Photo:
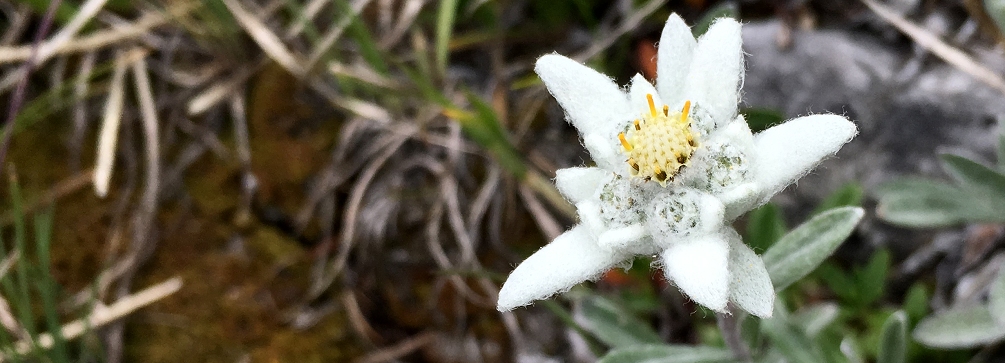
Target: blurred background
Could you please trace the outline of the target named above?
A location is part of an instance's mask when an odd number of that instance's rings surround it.
[[[870,0],[618,1],[570,0],[209,0],[137,1],[115,0],[0,0],[0,166],[0,253],[0,351],[9,362],[591,362],[626,341],[722,346],[714,315],[686,299],[641,257],[629,271],[616,270],[563,296],[506,314],[495,311],[497,290],[515,265],[576,222],[575,210],[552,186],[556,169],[592,163],[562,111],[532,70],[535,58],[553,51],[581,61],[625,85],[636,73],[655,78],[655,43],[669,14],[678,12],[699,36],[717,16],[735,17],[742,22],[746,69],[741,108],[755,132],[800,115],[829,112],[845,115],[859,126],[860,136],[770,203],[735,222],[748,244],[761,254],[790,229],[830,206],[862,205],[867,213],[860,226],[820,268],[778,295],[789,308],[819,321],[813,338],[852,361],[876,361],[884,323],[894,310],[906,313],[909,332],[907,362],[1004,362],[1005,322],[995,326],[994,286],[1005,255],[1005,177],[995,153],[1005,149],[999,124],[1005,114],[1004,1],[894,0],[877,4]],[[927,316],[960,306],[986,306],[962,325],[989,324],[979,337],[952,345],[939,338],[965,336],[940,326],[934,339],[913,328]],[[965,178],[974,167],[990,176],[986,184]],[[783,340],[768,334],[769,345]]]

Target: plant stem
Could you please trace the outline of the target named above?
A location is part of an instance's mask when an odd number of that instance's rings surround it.
[[[741,334],[740,326],[738,317],[730,312],[730,308],[728,305],[726,313],[716,313],[717,323],[726,345],[733,354],[735,359],[739,362],[752,362],[752,358],[749,349],[743,341]]]

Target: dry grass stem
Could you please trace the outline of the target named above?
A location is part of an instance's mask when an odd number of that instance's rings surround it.
[[[561,234],[564,229],[540,202],[530,188],[526,185],[519,185],[519,192],[525,206],[534,217],[535,222],[548,240],[553,240]]]
[[[100,11],[108,0],[88,0],[80,6],[71,19],[61,30],[53,35],[49,40],[42,43],[39,47],[36,62],[39,65],[43,64],[52,56],[56,54],[56,50],[60,48],[71,40],[80,30],[85,25]]]
[[[318,41],[303,67],[303,69],[310,70],[329,52],[336,42],[341,36],[345,29],[359,14],[370,2],[370,0],[358,0],[353,2],[350,13],[341,14],[341,19],[327,31],[327,33]]]
[[[284,68],[290,73],[299,78],[306,76],[306,70],[294,54],[287,49],[278,36],[274,33],[259,19],[249,12],[236,0],[221,0],[231,12],[242,28],[246,30],[251,37],[271,59]]]
[[[495,164],[489,167],[485,180],[475,196],[469,207],[468,214],[470,217],[468,220],[467,229],[472,238],[476,238],[481,230],[481,222],[489,209],[489,206],[492,201],[492,197],[498,192],[498,188],[501,180],[501,168]]]
[[[357,98],[349,97],[337,91],[328,85],[320,82],[311,82],[310,87],[326,98],[332,105],[350,112],[356,115],[385,125],[390,123],[392,116],[387,110],[371,102],[364,101]]]
[[[189,100],[187,104],[187,115],[194,116],[200,115],[212,107],[216,105],[234,93],[242,86],[267,63],[267,60],[263,59],[240,68],[227,78],[216,82]]]
[[[241,94],[235,93],[231,98],[230,109],[237,150],[237,155],[242,167],[249,170],[251,166],[251,151],[249,139],[248,122],[246,115],[245,102],[244,98]]]
[[[63,338],[69,340],[75,339],[88,331],[105,325],[115,321],[139,309],[164,298],[178,291],[182,286],[182,281],[180,277],[175,277],[128,296],[121,298],[111,305],[105,306],[98,305],[87,318],[73,321],[65,325],[60,329],[60,333]],[[44,350],[52,347],[54,340],[50,333],[42,333],[37,337],[35,344]],[[31,342],[20,341],[15,344],[17,355],[27,354],[33,346]],[[9,357],[0,357],[0,361],[11,358]]]
[[[332,61],[329,65],[329,69],[332,75],[350,77],[380,87],[397,90],[405,89],[405,85],[395,80],[382,75],[378,73],[371,68],[360,63],[355,63],[350,65],[346,65]]]
[[[6,299],[0,296],[0,324],[9,332],[19,339],[24,339],[30,336],[29,332],[23,328],[14,315]],[[3,278],[20,258],[20,250],[14,249],[0,264],[0,278]]]
[[[441,174],[441,197],[444,201],[447,208],[447,221],[454,235],[456,242],[461,253],[460,267],[471,267],[476,261],[476,255],[474,243],[468,234],[460,206],[459,193],[455,176],[451,174]]]
[[[572,58],[577,60],[583,62],[592,58],[612,45],[625,34],[635,29],[641,24],[643,20],[657,10],[663,7],[667,0],[650,0],[630,14],[620,23],[616,29],[607,33],[605,37],[592,43],[590,47],[574,56]]]
[[[98,51],[102,48],[115,46],[128,41],[139,38],[149,33],[153,29],[168,23],[171,18],[172,14],[153,13],[144,15],[128,26],[107,30],[98,31],[92,34],[67,41],[52,46],[50,55],[64,55],[73,53]],[[11,47],[0,47],[0,64],[26,61],[30,55],[31,47],[23,45]],[[183,5],[171,10],[175,15],[186,12],[194,8],[190,2],[188,6]]]
[[[433,343],[436,339],[437,333],[431,331],[427,331],[406,339],[390,347],[382,348],[363,357],[355,361],[357,363],[377,363],[394,361],[405,356],[418,349],[428,344]]]
[[[315,281],[312,291],[311,296],[316,296],[326,289],[345,266],[353,247],[355,239],[355,230],[357,219],[365,193],[379,170],[404,143],[408,138],[404,136],[388,136],[391,140],[382,153],[364,170],[351,190],[349,198],[345,208],[342,222],[343,228],[338,244],[339,252],[326,274],[320,281]]]
[[[79,166],[88,119],[87,96],[90,84],[88,79],[93,70],[97,56],[96,52],[88,52],[83,56],[77,76],[74,81],[74,86],[73,101],[74,105],[73,112],[73,131],[71,143],[71,163],[73,170],[79,170]]]
[[[147,184],[142,205],[150,209],[144,212],[154,213],[157,205],[157,192],[159,188],[160,173],[159,132],[159,123],[153,93],[147,71],[147,65],[145,58],[141,58],[132,64],[132,69],[136,90],[136,97],[140,105],[141,117],[146,144],[147,166]]]
[[[40,209],[51,205],[60,199],[78,191],[92,182],[93,176],[92,171],[89,169],[78,173],[71,177],[61,181],[51,188],[44,192],[41,196],[34,200],[25,204],[22,208],[23,215],[27,215]],[[7,226],[13,223],[16,217],[13,211],[9,211],[0,216],[0,226]]]
[[[388,49],[397,44],[412,26],[423,7],[428,2],[421,0],[405,0],[403,5],[400,8],[399,16],[394,22],[394,26],[380,41],[378,46],[382,49]]]
[[[370,325],[360,307],[354,292],[348,291],[341,295],[342,306],[345,307],[347,316],[352,327],[360,337],[366,339],[369,343],[379,345],[385,343],[385,339]]]
[[[303,7],[303,12],[301,17],[297,18],[295,22],[289,28],[286,33],[286,38],[293,38],[302,32],[305,28],[329,2],[331,0],[311,0],[307,5]]]
[[[882,5],[871,0],[861,0],[879,16],[911,38],[917,43],[937,56],[958,69],[972,76],[976,79],[992,87],[1005,94],[1005,80],[993,71],[977,62],[964,52],[942,41],[938,36],[915,24]]]
[[[122,116],[124,92],[124,77],[128,64],[126,54],[120,52],[116,56],[111,84],[105,106],[101,130],[99,135],[98,148],[93,184],[97,195],[103,198],[107,193],[114,164],[120,124]]]

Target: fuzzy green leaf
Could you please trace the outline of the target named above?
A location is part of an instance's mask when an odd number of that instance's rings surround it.
[[[762,256],[766,267],[776,291],[782,291],[791,284],[805,276],[818,267],[852,232],[864,213],[863,209],[858,207],[843,207],[830,210],[810,219],[785,236]]]
[[[881,298],[884,292],[887,271],[891,263],[891,258],[889,252],[885,248],[874,252],[867,265],[862,268],[855,271],[856,278],[860,291],[860,295],[861,299],[859,303],[864,306],[871,304]]]
[[[983,0],[984,6],[987,13],[993,20],[998,29],[1001,34],[1005,35],[1005,0]]]
[[[1000,206],[1005,204],[1005,176],[997,171],[975,161],[957,155],[949,154],[940,155],[944,166],[954,178],[960,181],[961,185],[970,191],[983,197],[992,199],[992,205]]]
[[[1001,268],[996,279],[991,287],[988,301],[990,310],[998,325],[1005,326],[1005,268]]]
[[[921,343],[934,348],[968,348],[999,341],[1005,338],[1005,326],[998,324],[987,305],[976,305],[955,308],[926,317],[918,324],[913,333],[914,339]]]
[[[943,227],[978,221],[994,222],[1005,218],[1001,213],[996,213],[992,200],[948,184],[932,180],[917,178],[905,178],[881,185],[875,192],[879,200],[877,215],[882,219],[890,223],[906,227]]]
[[[600,359],[598,363],[706,363],[733,362],[733,356],[729,351],[721,348],[705,346],[659,345],[637,345],[614,349]]]
[[[905,296],[902,309],[906,312],[911,321],[918,321],[928,313],[929,294],[924,284],[920,280],[910,287]]]
[[[839,300],[845,303],[854,303],[860,300],[860,291],[855,279],[836,264],[831,262],[826,262],[821,264],[815,272],[815,276],[819,277],[825,284],[827,288],[837,296]]]
[[[904,363],[906,358],[907,339],[906,335],[907,315],[902,311],[897,311],[890,316],[883,325],[877,357],[877,363]]]
[[[839,311],[838,305],[833,303],[823,303],[811,306],[802,309],[794,314],[791,320],[805,332],[808,337],[813,338],[820,334],[823,330],[837,319]]]
[[[592,295],[584,298],[582,302],[582,316],[586,319],[582,323],[583,328],[605,344],[613,348],[624,347],[635,345],[661,343],[662,339],[648,324],[642,321],[625,309],[611,301],[596,295]]]
[[[778,312],[785,309],[776,300],[776,317],[771,319],[764,319],[761,324],[762,330],[771,342],[773,347],[777,349],[785,357],[788,362],[795,363],[816,363],[824,361],[820,350],[809,337],[794,325],[790,323],[790,319],[785,318]]]

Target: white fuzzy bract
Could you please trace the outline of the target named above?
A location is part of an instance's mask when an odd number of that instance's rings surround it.
[[[726,311],[728,302],[759,317],[771,317],[775,294],[762,260],[745,244],[730,223],[740,215],[764,203],[852,139],[857,132],[855,125],[841,116],[825,114],[796,118],[753,136],[737,107],[743,72],[740,24],[731,19],[718,19],[698,41],[676,13],[668,19],[659,43],[656,86],[637,74],[626,93],[608,77],[562,55],[548,54],[537,60],[536,71],[580,134],[597,167],[577,167],[557,171],[556,186],[577,208],[581,222],[523,261],[511,274],[499,293],[498,310],[507,311],[567,290],[583,281],[595,279],[611,268],[629,265],[636,255],[656,256],[668,279],[695,302],[719,312]],[[645,132],[681,132],[666,137]]]

